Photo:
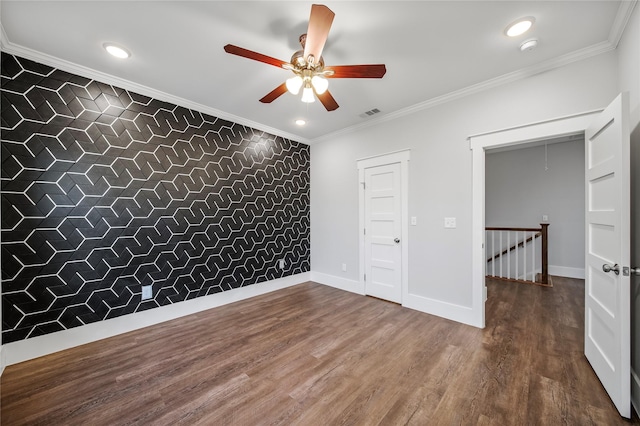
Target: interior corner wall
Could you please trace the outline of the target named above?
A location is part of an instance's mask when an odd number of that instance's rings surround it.
[[[629,92],[630,107],[631,177],[631,266],[640,268],[640,5],[636,4],[635,8],[628,23],[618,48],[619,92]],[[631,276],[631,314],[632,318],[631,335],[632,401],[637,412],[640,412],[640,353],[640,276]]]
[[[2,52],[2,160],[1,173],[2,217],[2,332],[3,344],[22,342],[83,326],[171,305],[211,295],[278,280],[310,272],[309,231],[309,146],[60,70]],[[142,301],[140,289],[145,285],[153,287],[153,298]]]
[[[498,227],[539,227],[543,215],[549,216],[549,267],[552,275],[571,276],[577,278],[584,278],[585,259],[584,254],[584,206],[585,201],[584,172],[584,138],[574,141],[514,149],[499,152],[487,151],[485,159],[486,178],[485,185],[485,226]]]
[[[603,108],[617,96],[617,66],[616,53],[612,51],[588,59],[433,107],[393,120],[385,121],[354,132],[337,135],[311,146],[311,171],[312,271],[341,280],[360,281],[359,260],[358,198],[357,159],[407,149],[411,151],[409,170],[409,216],[417,217],[417,225],[409,227],[408,258],[409,297],[418,298],[440,306],[440,312],[453,311],[460,307],[472,308],[471,248],[472,234],[472,155],[467,138],[472,135]],[[444,217],[456,217],[457,229],[445,229],[443,225]],[[347,264],[347,272],[340,270],[343,263]],[[452,314],[451,319],[461,319]]]

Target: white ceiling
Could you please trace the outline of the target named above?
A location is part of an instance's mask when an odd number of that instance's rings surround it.
[[[222,46],[232,44],[287,61],[299,47],[298,38],[306,29],[312,2],[295,1],[12,1],[4,0],[0,5],[3,50],[145,94],[173,102],[304,142],[313,142],[333,133],[393,117],[449,99],[539,72],[615,48],[635,1],[332,1],[323,2],[336,14],[323,55],[327,65],[385,63],[388,71],[383,79],[331,79],[329,89],[341,107],[328,113],[319,102],[304,105],[299,98],[287,93],[268,105],[257,101],[290,76],[290,71],[225,53]],[[537,19],[532,31],[512,40],[503,34],[506,25],[522,16],[533,16]],[[133,53],[128,60],[117,60],[106,54],[101,45],[108,40],[122,44]],[[517,46],[528,38],[539,38],[539,46],[532,51],[520,52]],[[377,107],[383,112],[365,120],[359,114]],[[308,121],[306,126],[300,127],[293,122],[300,117]]]

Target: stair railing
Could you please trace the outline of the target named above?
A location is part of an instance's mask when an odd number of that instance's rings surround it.
[[[551,285],[548,272],[548,223],[541,223],[539,228],[486,227],[485,243],[486,253],[493,253],[487,260],[486,275],[491,278],[509,281],[533,283],[547,286]]]

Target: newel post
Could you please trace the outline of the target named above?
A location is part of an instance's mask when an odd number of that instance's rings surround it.
[[[548,284],[549,281],[548,276],[548,229],[549,223],[541,223],[540,226],[541,226],[542,248],[542,254],[541,258],[542,264],[542,275],[541,279],[543,284]]]

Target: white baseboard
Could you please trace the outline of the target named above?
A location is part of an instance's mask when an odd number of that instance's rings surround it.
[[[310,273],[307,272],[218,293],[119,317],[70,329],[31,338],[2,345],[1,355],[6,365],[10,365],[109,337],[157,324],[184,316],[210,309],[310,281]]]
[[[566,277],[571,278],[581,279],[585,279],[585,268],[579,268],[559,266],[549,265],[549,273],[550,275]]]
[[[402,306],[408,308],[477,327],[483,327],[479,323],[478,325],[472,308],[448,303],[412,294],[403,295]],[[311,271],[311,281],[361,295],[365,295],[364,283],[357,281],[319,272]]]
[[[635,372],[633,368],[631,370],[631,400],[632,406],[637,414],[640,414],[640,379]]]
[[[343,290],[359,294],[364,295],[365,293],[364,285],[360,282],[355,280],[348,279],[319,272],[311,271],[311,281]]]
[[[403,300],[402,306],[447,319],[476,327],[483,328],[484,324],[477,324],[477,317],[471,307],[453,304],[413,294],[408,294]]]
[[[6,359],[5,355],[6,351],[3,350],[3,346],[1,344],[0,346],[0,376],[2,376],[2,374],[5,368],[6,364]]]

